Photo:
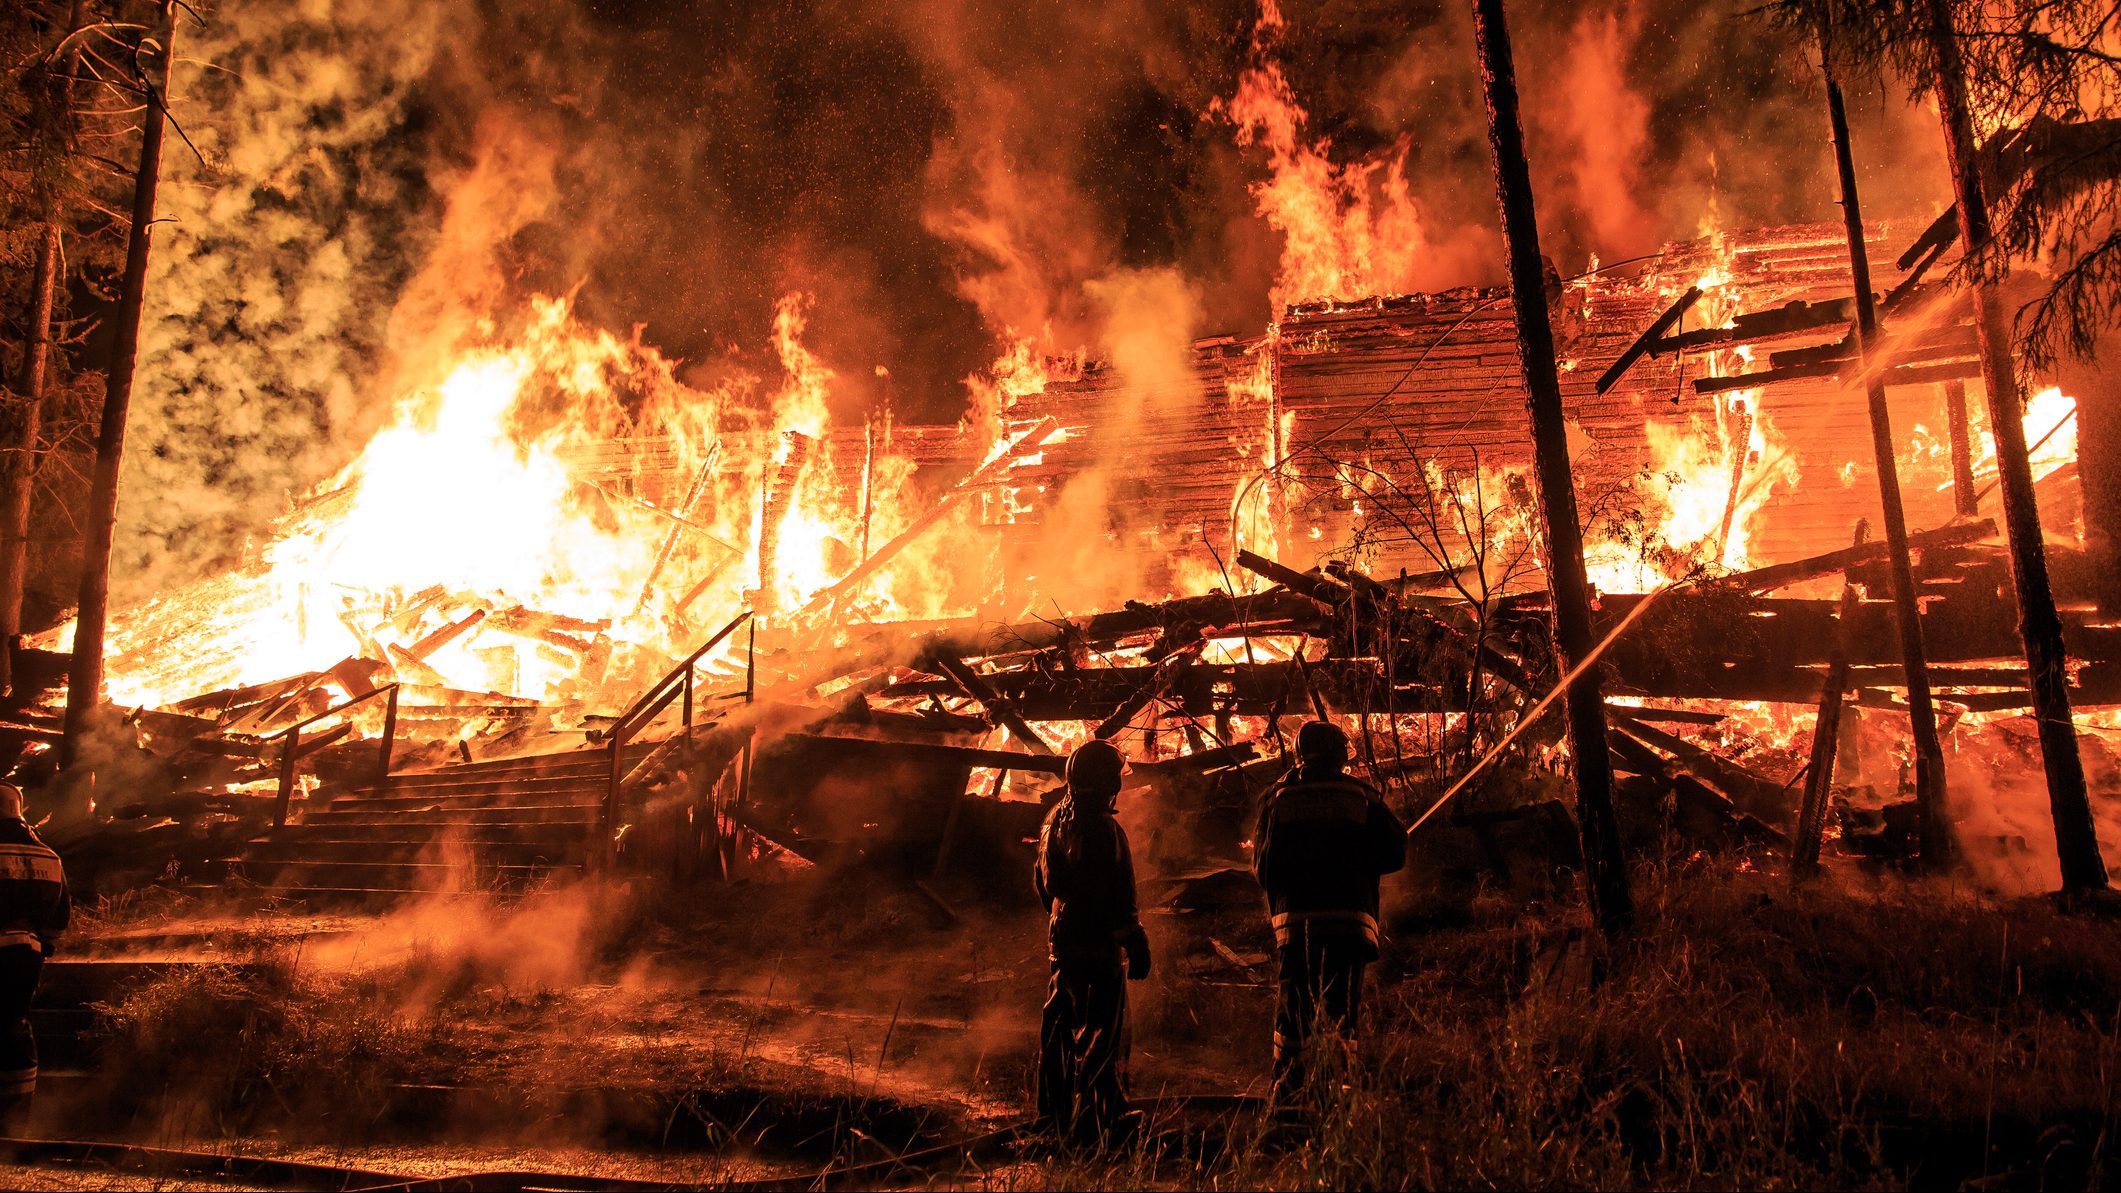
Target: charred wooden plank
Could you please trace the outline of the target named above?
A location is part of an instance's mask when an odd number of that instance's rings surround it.
[[[1845,548],[1804,559],[1771,565],[1725,578],[1718,583],[1756,594],[1853,568],[1875,564],[1885,559],[1886,547],[1882,541]],[[1984,540],[1995,536],[1996,526],[1991,518],[1909,535],[1908,544],[1911,549],[1950,547]]]
[[[1676,769],[1690,773],[1726,794],[1742,809],[1758,817],[1780,819],[1788,810],[1782,806],[1787,787],[1757,775],[1740,765],[1700,746],[1659,729],[1629,715],[1626,709],[1614,709],[1615,724],[1624,734],[1671,756],[1670,764]]]
[[[490,610],[479,606],[458,620],[447,622],[406,649],[405,653],[423,662],[436,651],[454,641],[478,625],[489,616]]]
[[[1095,729],[1092,736],[1097,740],[1105,741],[1121,732],[1142,709],[1167,691],[1179,671],[1193,661],[1193,652],[1198,650],[1202,640],[1195,638],[1191,651],[1179,653],[1157,666],[1151,679],[1140,687],[1107,716]]]
[[[1767,822],[1745,811],[1727,795],[1685,771],[1625,731],[1615,731],[1608,738],[1618,766],[1668,785],[1676,799],[1695,811],[1706,815],[1726,832],[1739,839],[1787,847],[1787,836]]]
[[[1661,340],[1667,330],[1682,317],[1704,294],[1699,285],[1692,285],[1673,303],[1634,341],[1621,354],[1599,378],[1594,391],[1602,395],[1609,391],[1632,366]]]
[[[1247,550],[1240,550],[1235,558],[1238,565],[1313,601],[1329,612],[1339,610],[1352,599],[1353,591],[1349,586],[1324,576],[1301,572]]]
[[[1793,876],[1802,876],[1817,870],[1827,805],[1837,757],[1839,730],[1846,689],[1849,685],[1848,633],[1857,604],[1855,585],[1844,583],[1831,663],[1823,685],[1807,769],[1807,775],[1793,838]],[[1864,537],[1860,522],[1856,538]]]
[[[1847,362],[1827,361],[1773,368],[1729,376],[1698,378],[1692,384],[1696,394],[1705,395],[1763,387],[1785,381],[1839,376]],[[1885,378],[1888,385],[1917,385],[1980,376],[1978,362],[1948,361],[1935,363],[1910,363],[1887,368]]]

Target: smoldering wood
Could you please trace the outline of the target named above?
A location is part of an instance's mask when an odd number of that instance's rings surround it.
[[[1786,822],[1790,811],[1788,786],[1760,775],[1697,744],[1630,716],[1624,708],[1613,711],[1617,732],[1668,755],[1668,764],[1714,787],[1746,813],[1767,822]]]
[[[1662,755],[1621,727],[1611,735],[1610,744],[1616,767],[1652,778],[1671,792],[1676,801],[1692,812],[1705,815],[1731,839],[1786,847],[1789,839],[1770,824],[1744,810],[1730,796],[1688,770],[1684,764]]]

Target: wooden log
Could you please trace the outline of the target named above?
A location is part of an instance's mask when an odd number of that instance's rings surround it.
[[[1198,774],[1227,767],[1242,766],[1258,757],[1258,744],[1248,740],[1167,759],[1131,762],[1129,768],[1129,778],[1144,783],[1162,781],[1184,774]]]
[[[1929,681],[1921,618],[1910,561],[1910,550],[1896,462],[1897,442],[1893,433],[1884,379],[1877,367],[1879,328],[1874,302],[1850,137],[1826,25],[1822,27],[1822,66],[1857,312],[1850,335],[1862,367],[1886,539],[1887,562],[1909,710],[1919,821],[1920,852],[1925,866],[1940,867],[1953,855],[1951,823],[1946,811],[1946,776]]]
[[[1732,318],[1730,327],[1706,328],[1661,340],[1651,350],[1652,355],[1682,352],[1734,343],[1745,343],[1815,332],[1823,328],[1847,325],[1854,313],[1850,298],[1838,298],[1816,302],[1792,301],[1780,307],[1738,314]]]
[[[392,643],[385,646],[387,657],[399,679],[409,683],[445,687],[449,684],[443,675],[404,648]]]
[[[1843,364],[1838,361],[1788,366],[1726,376],[1697,378],[1691,383],[1695,393],[1704,396],[1733,391],[1766,387],[1783,381],[1837,377],[1843,373]],[[1980,376],[1978,366],[1972,361],[1944,361],[1929,363],[1892,364],[1884,367],[1883,376],[1887,385],[1917,385]]]
[[[1747,812],[1723,792],[1677,765],[1625,731],[1612,734],[1612,751],[1625,766],[1669,786],[1676,798],[1695,810],[1707,814],[1733,836],[1743,839],[1787,847],[1789,838],[1766,821]]]
[[[1785,786],[1755,774],[1739,764],[1631,716],[1623,709],[1614,709],[1615,723],[1621,732],[1645,744],[1671,755],[1671,765],[1694,775],[1730,797],[1740,808],[1764,820],[1781,818],[1787,812],[1780,805],[1787,790]]]
[[[1329,612],[1339,610],[1352,599],[1353,592],[1350,587],[1324,576],[1300,572],[1248,550],[1240,549],[1234,559],[1238,565],[1313,601]]]
[[[1972,468],[1971,430],[1966,387],[1963,380],[1954,379],[1943,383],[1952,464],[1955,513],[1962,519],[1974,519],[1978,514],[1978,502]]]

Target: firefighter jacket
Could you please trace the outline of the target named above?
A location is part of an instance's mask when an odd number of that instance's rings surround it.
[[[1091,807],[1071,796],[1056,805],[1042,825],[1034,871],[1035,888],[1050,913],[1049,932],[1050,954],[1052,961],[1106,962],[1119,959],[1122,951],[1145,957],[1146,943],[1138,917],[1134,871],[1127,836],[1108,808]]]
[[[57,938],[69,924],[70,899],[61,862],[56,853],[44,845],[27,823],[19,819],[0,817],[0,947],[31,945],[49,957]]]
[[[1254,837],[1254,869],[1266,895],[1278,946],[1290,945],[1301,929],[1315,939],[1322,936],[1358,941],[1374,954],[1378,942],[1379,878],[1403,868],[1407,841],[1404,827],[1371,786],[1343,773],[1309,776],[1297,770],[1267,796]]]

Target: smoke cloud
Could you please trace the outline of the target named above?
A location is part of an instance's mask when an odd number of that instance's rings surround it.
[[[771,325],[781,295],[812,294],[804,343],[834,375],[830,412],[843,420],[889,405],[900,421],[950,422],[966,409],[965,383],[1023,337],[1045,352],[1134,351],[1135,339],[1112,340],[1116,279],[1162,277],[1188,296],[1154,338],[1259,330],[1287,292],[1295,229],[1262,214],[1263,194],[1312,169],[1323,216],[1362,215],[1385,289],[1494,282],[1501,262],[1468,13],[1459,4],[1287,3],[1267,38],[1255,3],[990,6],[941,0],[886,7],[832,0],[766,8],[720,0],[664,0],[623,6],[576,0],[489,7],[223,0],[187,38],[175,112],[204,162],[173,139],[121,528],[120,584],[132,596],[230,558],[295,496],[333,474],[387,416],[397,387],[432,370],[481,320],[539,293],[573,293],[585,321],[639,332],[703,391],[744,373],[778,384]],[[1740,6],[1621,0],[1584,7],[1543,1],[1511,8],[1546,249],[1565,273],[1697,234],[1710,213],[1730,227],[1832,218],[1829,165],[1807,49],[1760,53],[1767,31]],[[1854,115],[1872,214],[1929,213],[1943,186],[1931,124],[1899,94],[1857,92]],[[1247,79],[1274,80],[1305,118],[1281,130],[1232,107]]]

